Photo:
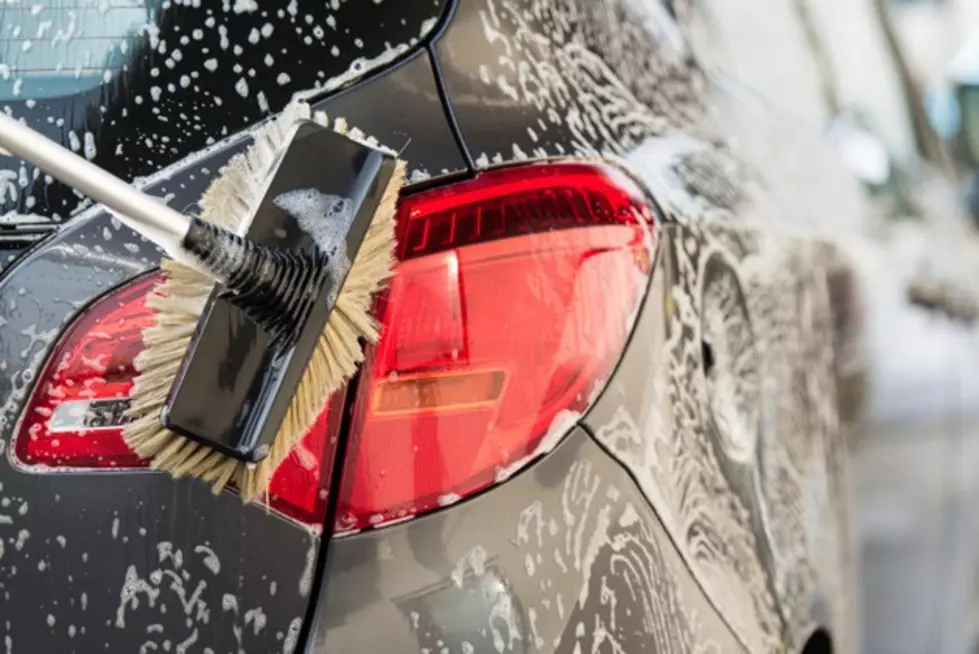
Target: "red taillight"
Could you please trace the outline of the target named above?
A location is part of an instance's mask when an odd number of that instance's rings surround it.
[[[134,375],[133,360],[142,348],[141,330],[153,321],[152,311],[145,306],[145,298],[157,280],[156,276],[143,278],[102,299],[89,308],[64,334],[41,375],[25,411],[15,452],[21,462],[29,466],[99,468],[145,466],[123,441],[119,427],[126,409]]]
[[[133,359],[142,349],[141,331],[153,318],[145,303],[146,296],[160,279],[155,275],[137,280],[94,303],[62,336],[39,379],[25,411],[14,447],[15,454],[21,465],[38,469],[64,468],[101,469],[145,467],[148,463],[140,460],[125,444],[120,428],[135,374]],[[313,524],[321,523],[325,512],[325,493],[320,485],[323,454],[327,439],[328,412],[325,408],[316,425],[277,470],[270,485],[269,504],[291,517]]]
[[[513,471],[537,451],[549,432],[559,438],[566,419],[583,411],[618,361],[639,304],[652,259],[652,215],[638,188],[614,168],[570,163],[532,165],[486,172],[472,180],[403,198],[398,214],[400,266],[390,288],[377,303],[384,330],[379,346],[370,349],[356,393],[355,416],[335,528],[341,532],[415,515],[479,491]],[[145,277],[115,291],[88,308],[58,342],[26,408],[13,450],[21,465],[42,468],[131,468],[145,465],[123,443],[120,426],[134,375],[133,358],[142,349],[141,330],[152,318],[144,299],[159,278]],[[274,475],[269,504],[289,516],[311,524],[323,522],[328,475],[322,469],[331,462],[341,414],[327,405],[316,424]]]
[[[340,533],[421,513],[480,491],[506,475],[536,452],[552,427],[563,432],[568,420],[585,409],[620,357],[645,286],[651,259],[651,214],[639,190],[615,169],[581,164],[545,164],[489,171],[472,180],[403,199],[399,217],[399,267],[390,289],[379,305],[384,328],[380,343],[370,351],[359,385],[354,425],[335,528]]]

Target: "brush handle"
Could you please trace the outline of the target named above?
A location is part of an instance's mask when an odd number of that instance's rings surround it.
[[[117,218],[165,250],[173,259],[183,259],[183,241],[190,227],[191,219],[141,191],[4,113],[0,110],[0,147],[37,166],[44,171],[108,207]]]

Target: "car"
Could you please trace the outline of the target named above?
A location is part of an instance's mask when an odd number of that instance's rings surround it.
[[[854,557],[849,519],[848,438],[859,425],[859,407],[845,391],[860,323],[849,260],[823,231],[798,231],[870,211],[864,192],[828,142],[733,83],[707,74],[689,45],[680,8],[665,0],[78,0],[2,5],[2,108],[181,211],[194,212],[202,192],[259,125],[297,96],[402,153],[411,171],[398,208],[398,271],[377,306],[384,334],[356,377],[331,398],[316,424],[278,470],[266,500],[244,505],[232,489],[215,495],[204,483],[154,471],[125,447],[120,431],[161,253],[79,194],[12,157],[0,162],[7,261],[0,279],[0,435],[0,637],[9,652],[643,652],[853,652],[857,646]]]

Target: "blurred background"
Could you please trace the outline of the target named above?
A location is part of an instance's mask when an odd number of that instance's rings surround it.
[[[867,308],[868,337],[862,348],[869,365],[868,427],[857,446],[854,466],[857,531],[861,570],[862,651],[866,654],[979,654],[979,271],[979,0],[689,0],[676,6],[694,35],[694,46],[717,73],[735,78],[801,120],[821,125],[883,210],[873,224],[855,225],[848,245],[861,265]]]

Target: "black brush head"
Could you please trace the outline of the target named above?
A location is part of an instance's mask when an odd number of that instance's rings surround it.
[[[187,249],[228,282],[217,286],[208,301],[162,412],[162,424],[171,431],[242,461],[257,462],[264,458],[280,427],[317,342],[325,328],[347,274],[395,170],[396,158],[308,121],[300,123],[275,166],[244,239],[196,221],[185,242]]]

